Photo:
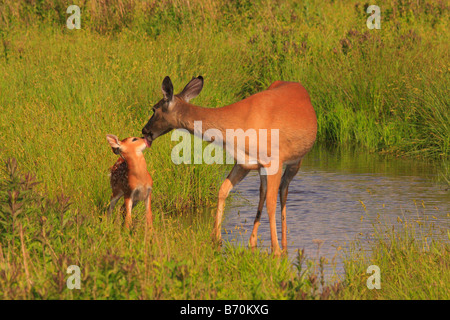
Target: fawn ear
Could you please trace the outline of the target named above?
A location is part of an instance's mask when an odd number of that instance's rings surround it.
[[[196,97],[201,91],[203,87],[203,78],[202,76],[198,76],[197,78],[193,77],[193,79],[187,84],[183,90],[178,96],[188,102],[192,99]]]
[[[120,148],[120,142],[117,136],[109,134],[108,135],[107,133],[106,138],[110,145],[112,149],[115,154],[119,154]]]

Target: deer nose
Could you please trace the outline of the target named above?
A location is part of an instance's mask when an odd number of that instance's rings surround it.
[[[142,130],[142,132],[144,136],[144,138],[152,140],[153,139],[152,136],[152,132],[146,128],[144,127]]]

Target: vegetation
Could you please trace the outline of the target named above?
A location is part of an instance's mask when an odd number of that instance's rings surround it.
[[[53,200],[36,192],[36,183],[32,175],[19,173],[15,160],[10,159],[4,169],[5,179],[0,190],[0,231],[0,298],[5,299],[223,299],[282,299],[328,297],[331,292],[338,292],[341,287],[337,284],[328,287],[324,294],[320,292],[318,275],[308,274],[303,255],[299,255],[297,266],[294,270],[289,260],[272,258],[267,252],[259,250],[254,252],[242,247],[236,247],[226,244],[222,250],[218,250],[211,245],[210,230],[213,220],[209,211],[192,215],[158,215],[153,231],[146,231],[143,213],[139,216],[134,228],[130,231],[123,230],[120,219],[84,215],[62,194]],[[81,290],[71,290],[67,288],[67,268],[71,265],[77,265],[82,269]]]
[[[418,215],[413,219],[398,218],[398,223],[382,221],[378,218],[371,238],[355,242],[351,248],[346,252],[347,256],[345,260],[346,280],[346,288],[341,298],[346,299],[381,299],[385,300],[398,299],[432,299],[447,300],[450,296],[450,290],[448,286],[450,275],[448,271],[450,266],[450,234],[448,230],[448,223],[440,225],[434,222],[432,217]],[[366,283],[369,276],[366,271],[369,265],[375,265],[379,267],[381,276],[381,289],[368,289]],[[364,258],[360,258],[362,251]]]
[[[165,75],[170,75],[178,91],[194,76],[204,75],[205,87],[194,103],[213,108],[231,103],[263,89],[277,79],[300,81],[309,90],[318,118],[318,143],[358,146],[366,150],[439,160],[447,169],[450,145],[448,28],[449,8],[445,1],[424,1],[392,0],[382,4],[382,30],[368,30],[364,1],[234,1],[178,0],[156,1],[110,0],[64,1],[35,0],[29,1],[0,0],[0,159],[7,165],[1,175],[0,242],[0,297],[4,299],[31,298],[62,298],[235,299],[356,298],[401,298],[448,297],[436,279],[433,292],[408,296],[400,294],[424,279],[415,277],[387,295],[357,291],[363,278],[362,265],[349,264],[345,286],[330,284],[319,290],[320,277],[299,262],[294,269],[287,259],[273,260],[263,250],[253,253],[246,249],[225,245],[222,251],[214,250],[208,242],[212,216],[202,208],[214,206],[219,183],[225,172],[225,165],[174,165],[169,157],[174,144],[169,135],[159,138],[146,153],[149,170],[155,182],[153,210],[157,219],[153,233],[145,233],[141,222],[143,207],[138,204],[134,228],[128,233],[120,229],[120,219],[106,220],[104,212],[110,197],[108,170],[117,158],[107,145],[105,134],[110,133],[123,137],[137,135],[150,116],[151,106],[161,98],[160,84]],[[380,268],[389,268],[391,261],[381,252],[389,252],[416,261],[433,262],[438,267],[448,266],[448,244],[437,244],[424,251],[418,247],[395,242],[395,250],[380,241]],[[83,272],[82,285],[90,290],[73,291],[66,288],[66,268],[72,264],[80,265]],[[81,30],[66,29],[67,8],[71,3],[81,6]],[[437,275],[431,270],[425,276],[430,281]],[[442,179],[448,181],[448,169]],[[409,275],[405,270],[398,277]]]
[[[331,282],[324,279],[324,267],[328,262],[322,257],[317,266],[299,250],[295,263],[286,258],[273,258],[265,249],[252,250],[226,243],[220,251],[210,245],[210,227],[213,221],[209,210],[192,215],[158,215],[154,230],[146,232],[143,213],[139,216],[134,228],[128,232],[121,227],[121,219],[84,215],[63,193],[53,200],[35,190],[37,185],[33,175],[20,173],[14,160],[10,158],[3,169],[4,179],[0,189],[0,299],[7,299],[353,299],[449,299],[450,293],[448,289],[450,258],[450,242],[443,240],[446,233],[449,240],[448,225],[439,226],[420,215],[410,221],[399,219],[400,224],[384,223],[378,219],[368,245],[364,239],[355,242],[344,252],[345,277]],[[366,283],[369,276],[366,272],[367,266],[372,264],[380,266],[382,290],[368,290]],[[81,290],[67,289],[67,268],[71,265],[79,265],[82,271]]]

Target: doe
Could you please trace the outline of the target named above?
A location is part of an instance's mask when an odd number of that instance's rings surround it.
[[[245,163],[237,162],[219,189],[215,222],[212,234],[213,241],[221,243],[221,226],[226,198],[231,190],[252,170],[258,170],[261,179],[260,188],[260,199],[249,244],[252,249],[257,246],[257,233],[263,208],[265,201],[269,218],[272,250],[275,256],[282,253],[279,246],[275,215],[276,211],[278,192],[280,196],[281,214],[281,241],[283,252],[287,252],[287,237],[286,206],[289,184],[299,171],[302,160],[315,144],[317,129],[317,118],[308,93],[299,82],[275,81],[267,89],[234,103],[219,108],[205,108],[189,103],[202,91],[204,78],[200,76],[191,80],[179,94],[175,94],[170,77],[165,77],[161,86],[163,98],[153,106],[153,114],[142,130],[143,135],[150,142],[174,129],[186,129],[192,134],[198,134],[194,127],[197,120],[202,122],[201,134],[204,138],[206,130],[215,129],[225,138],[221,142],[226,150],[238,161],[238,155],[245,155]],[[227,141],[227,130],[246,132],[253,129],[258,137],[235,147],[233,141],[235,137],[231,137],[231,141]],[[279,134],[278,144],[273,147],[268,134],[261,139],[258,135],[273,130]],[[270,155],[270,163],[260,155]],[[259,149],[255,164],[254,160],[255,153],[251,151]],[[276,169],[269,173],[267,169],[272,167],[273,163]],[[283,164],[287,168],[282,172]]]

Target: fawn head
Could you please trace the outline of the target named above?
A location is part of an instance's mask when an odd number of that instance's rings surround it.
[[[145,149],[151,147],[151,142],[144,138],[130,137],[120,141],[118,137],[114,135],[108,134],[106,138],[110,145],[112,149],[113,153],[121,156],[125,159],[128,157],[138,155]]]
[[[173,129],[179,128],[183,119],[181,114],[184,105],[197,96],[201,91],[203,87],[203,77],[201,76],[192,79],[179,94],[174,95],[174,90],[172,82],[170,78],[167,75],[162,82],[162,88],[163,98],[152,107],[153,114],[148,122],[142,130],[144,137],[149,141],[156,139],[156,138],[169,132]]]

